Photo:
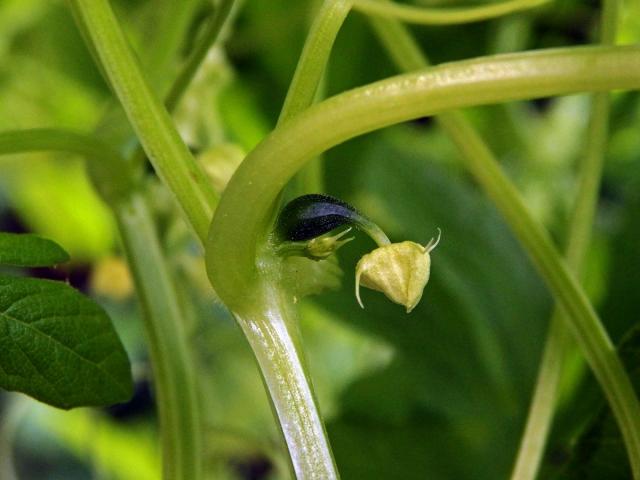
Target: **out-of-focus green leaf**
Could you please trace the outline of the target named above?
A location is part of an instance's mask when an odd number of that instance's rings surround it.
[[[15,160],[3,159],[2,168],[3,174],[0,183],[6,190],[11,204],[27,227],[31,230],[64,245],[74,259],[80,261],[87,261],[103,255],[111,249],[114,239],[113,221],[106,206],[98,197],[86,177],[82,161],[67,159],[61,160],[59,156],[47,154],[16,155]]]
[[[60,412],[42,411],[39,420],[43,427],[52,431],[78,458],[86,460],[91,459],[98,470],[118,480],[157,480],[160,476],[160,454],[157,443],[157,435],[147,425],[119,424],[98,412],[82,409],[69,412]]]
[[[614,237],[610,247],[612,251],[611,272],[608,282],[608,294],[601,308],[602,314],[612,338],[620,343],[618,350],[635,386],[636,392],[640,393],[640,328],[637,323],[640,310],[637,300],[637,286],[640,282],[640,225],[637,220],[637,213],[640,206],[640,196],[636,188],[630,188],[628,193],[619,207],[623,207],[621,213],[620,232]],[[590,380],[574,397],[573,401],[577,404],[572,410],[582,410],[582,416],[565,414],[565,422],[570,425],[579,425],[579,436],[567,434],[573,442],[570,460],[557,477],[564,479],[601,479],[622,480],[632,477],[622,438],[614,418],[594,380]],[[585,417],[590,419],[585,423]]]
[[[0,265],[23,266],[39,267],[46,266],[51,266],[69,261],[69,256],[65,250],[53,241],[35,235],[27,234],[17,234],[0,232]]]
[[[132,393],[132,380],[129,362],[125,351],[105,312],[95,303],[64,283],[37,279],[0,276],[0,358],[0,387],[12,391],[20,391],[48,404],[65,409],[81,406],[108,405],[127,401]]]
[[[0,130],[56,126],[84,130],[95,124],[102,109],[102,101],[106,90],[91,61],[73,24],[73,20],[64,5],[51,5],[34,10],[34,16],[17,23],[13,37],[9,41],[0,34],[0,42],[7,40],[3,50],[0,45],[0,124]],[[0,188],[24,225],[30,230],[65,245],[75,260],[86,261],[101,256],[113,246],[115,234],[110,214],[87,180],[82,162],[67,155],[39,153],[35,154],[2,157]]]
[[[602,399],[600,408],[587,425],[575,444],[570,461],[559,477],[568,480],[626,480],[632,478],[632,474],[621,434],[609,407]],[[636,391],[640,392],[640,327],[636,326],[628,334],[618,349],[620,355],[630,375]]]
[[[459,176],[436,165],[428,151],[411,149],[394,140],[394,129],[382,137],[363,139],[338,151],[338,157],[350,157],[350,162],[330,164],[333,181],[348,177],[347,191],[357,192],[351,197],[336,192],[380,225],[393,241],[411,240],[425,244],[440,227],[443,240],[432,256],[432,273],[422,301],[410,316],[376,292],[363,292],[365,311],[357,306],[351,286],[319,300],[341,319],[389,343],[395,350],[394,361],[384,370],[354,383],[342,396],[341,415],[328,425],[338,465],[346,478],[454,478],[493,479],[508,476],[524,421],[550,305],[548,296],[530,264],[493,208]],[[358,257],[373,247],[361,241],[359,250],[355,242],[342,250],[345,272],[353,271]]]

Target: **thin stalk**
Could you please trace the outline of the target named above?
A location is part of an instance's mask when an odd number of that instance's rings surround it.
[[[284,122],[312,105],[319,95],[327,65],[337,35],[353,4],[353,0],[324,0],[314,16],[314,20],[308,33],[290,85],[277,124]],[[303,168],[298,174],[294,181],[294,196],[313,191],[317,192],[322,190],[322,165],[319,159],[315,159]]]
[[[354,0],[353,9],[369,15],[399,20],[404,22],[425,25],[445,25],[471,23],[486,20],[537,7],[546,4],[550,0],[511,0],[479,6],[447,8],[432,8],[386,2],[375,0]]]
[[[90,160],[87,165],[98,191],[108,203],[117,202],[120,197],[128,194],[136,180],[134,175],[130,175],[130,169],[124,158],[108,144],[94,136],[76,132],[58,129],[29,129],[25,130],[0,132],[0,154],[25,153],[39,151],[58,151],[72,153],[82,156]]]
[[[163,466],[163,478],[174,480],[197,480],[202,478],[202,436],[195,373],[192,366],[183,317],[176,292],[159,243],[153,219],[142,193],[133,193],[128,200],[117,205],[115,213],[129,264],[131,266],[142,308],[152,365],[161,435]]]
[[[243,162],[228,185],[214,217],[206,251],[208,275],[221,298],[233,310],[256,300],[255,296],[244,297],[243,292],[260,291],[260,277],[256,257],[259,245],[263,245],[273,217],[273,207],[281,189],[308,159],[353,137],[400,122],[468,106],[581,92],[640,87],[640,47],[588,47],[547,50],[488,57],[446,64],[391,78],[349,91],[314,105],[272,132]],[[537,267],[553,294],[566,310],[571,328],[608,399],[624,436],[634,472],[640,475],[640,406],[628,377],[602,324],[575,278],[571,275],[545,231],[531,218],[517,191],[508,180],[491,154],[454,111],[442,119],[464,154],[467,167],[503,215]]]
[[[511,478],[515,480],[534,480],[538,473],[553,420],[564,363],[571,338],[566,325],[565,313],[560,306],[556,306],[551,322],[543,353],[525,428]],[[578,191],[571,216],[566,250],[567,266],[580,278],[591,237],[604,161],[609,125],[610,97],[608,93],[593,94],[591,102],[591,114],[587,133],[585,154],[579,166],[579,178]],[[617,0],[604,0],[601,21],[601,44],[614,45],[617,27],[618,5]]]
[[[536,478],[544,452],[548,435],[552,424],[567,349],[571,344],[571,336],[566,327],[565,312],[558,305],[552,316],[526,424],[512,475],[513,480],[532,480]],[[566,253],[567,265],[579,277],[581,273],[591,233],[604,154],[609,106],[608,94],[595,94],[592,104],[592,114],[587,141],[587,152],[582,163],[579,189],[571,219]],[[598,149],[601,154],[598,158]]]
[[[195,375],[192,370],[183,318],[176,293],[160,247],[151,214],[141,193],[135,191],[127,164],[119,154],[93,136],[60,130],[35,129],[31,130],[0,133],[0,154],[20,153],[49,150],[67,152],[86,156],[89,166],[96,163],[108,167],[98,171],[105,175],[95,175],[93,179],[99,190],[119,193],[106,197],[116,216],[129,264],[133,272],[137,291],[142,308],[154,377],[160,427],[164,466],[163,473],[165,479],[186,480],[198,480],[201,476],[201,435]],[[128,179],[127,183],[118,183],[120,178]],[[110,171],[116,177],[108,177]],[[109,181],[114,183],[105,185]]]
[[[206,29],[202,34],[195,47],[186,61],[182,66],[178,74],[171,85],[168,92],[165,97],[164,104],[168,112],[173,112],[179,103],[195,76],[199,68],[209,51],[219,38],[224,26],[229,18],[235,0],[222,0],[209,22]],[[145,158],[145,153],[143,148],[139,147],[132,156],[132,162],[137,165],[143,162]]]
[[[72,131],[57,129],[28,129],[22,130],[0,132],[0,154],[22,153],[40,151],[62,151],[77,154],[102,163],[124,163],[124,159],[108,144],[91,135]]]
[[[147,5],[153,10],[143,17],[144,23],[140,26],[144,29],[149,29],[143,37],[141,42],[151,42],[146,44],[150,47],[141,58],[146,70],[155,73],[149,77],[151,84],[160,90],[167,85],[167,73],[172,70],[173,63],[182,45],[183,40],[191,22],[195,11],[202,0],[182,0],[178,2],[171,0],[167,0]]]
[[[210,49],[218,39],[234,5],[234,0],[222,0],[219,4],[214,13],[201,37],[173,82],[165,98],[165,107],[170,112],[174,110],[196,74],[199,67],[202,63]]]
[[[535,478],[541,456],[543,452],[554,409],[566,346],[570,341],[571,333],[565,325],[567,318],[559,318],[559,310],[554,316],[550,325],[549,338],[544,350],[525,434],[514,473],[512,478]],[[571,227],[568,261],[570,266],[581,261],[588,244],[589,231],[593,215],[602,161],[602,156],[597,153],[603,148],[606,137],[606,114],[602,109],[606,107],[599,103],[604,100],[597,100],[591,128],[593,133],[589,141],[591,154],[584,162],[574,220]],[[417,69],[427,64],[427,60],[404,27],[396,22],[381,20],[371,20],[378,34],[400,68],[407,70]],[[473,132],[472,128],[462,116],[446,114],[439,117],[441,125],[464,154],[466,144],[481,144],[482,140],[475,132],[472,136],[460,135],[458,131]],[[492,155],[486,144],[483,149],[487,158]],[[608,93],[596,94],[597,97],[608,97]],[[462,125],[462,129],[457,129],[455,125]]]
[[[309,31],[292,80],[287,93],[278,122],[279,125],[312,105],[319,87],[336,37],[351,7],[353,0],[325,0],[314,17],[314,21]]]
[[[162,180],[170,189],[175,196],[183,212],[199,238],[204,242],[214,207],[217,202],[217,195],[202,168],[195,160],[177,132],[167,111],[162,103],[150,88],[107,0],[70,0],[70,4],[77,21],[90,40],[108,77],[109,82],[121,104],[148,157]]]

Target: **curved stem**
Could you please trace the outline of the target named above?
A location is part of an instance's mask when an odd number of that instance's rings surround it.
[[[346,92],[314,105],[274,131],[246,158],[231,180],[214,219],[208,244],[208,262],[212,277],[217,280],[217,270],[226,274],[214,283],[225,286],[217,293],[227,292],[232,305],[242,298],[241,293],[247,279],[256,279],[255,252],[273,216],[273,202],[285,184],[309,158],[358,135],[396,123],[457,108],[536,97],[621,88],[637,88],[640,84],[640,47],[586,47],[544,50],[517,54],[499,55],[441,65],[409,74],[397,76]],[[233,267],[221,265],[231,255],[237,259]],[[220,252],[216,262],[213,250]]]
[[[133,193],[128,200],[114,208],[128,261],[131,266],[144,315],[145,325],[153,371],[161,435],[163,466],[163,478],[174,480],[199,480],[202,476],[202,439],[195,373],[192,366],[182,312],[157,236],[151,213],[141,193]]]
[[[102,141],[95,136],[61,129],[28,129],[23,130],[0,132],[0,154],[22,153],[38,151],[61,151],[81,155],[89,160],[87,167],[99,192],[107,202],[114,203],[124,196],[128,195],[136,180],[136,175],[132,174],[131,169],[124,158],[108,144]]]
[[[61,130],[35,129],[31,130],[0,133],[0,154],[19,153],[47,150],[63,151],[86,156],[89,165],[97,163],[106,167],[94,179],[101,191],[118,191],[118,197],[106,197],[116,216],[129,264],[133,271],[137,291],[143,311],[156,392],[164,463],[164,479],[197,480],[201,477],[201,436],[196,383],[183,326],[184,322],[178,299],[162,254],[151,215],[142,194],[134,189],[128,164],[109,146],[92,136]],[[118,183],[120,178],[130,179],[126,184]],[[109,181],[113,182],[113,186],[105,185]],[[109,180],[108,174],[116,175]]]
[[[566,326],[566,313],[557,305],[552,316],[524,432],[512,474],[512,480],[534,480],[538,474],[553,419],[567,348],[571,345],[569,332]],[[604,161],[608,130],[610,103],[610,95],[606,93],[593,94],[590,119],[587,134],[585,154],[580,165],[578,190],[570,222],[566,252],[567,266],[580,278],[591,237]],[[617,27],[618,5],[617,0],[604,0],[601,22],[601,44],[614,44]]]
[[[353,8],[365,14],[395,19],[409,23],[428,25],[441,25],[460,24],[476,22],[503,16],[512,13],[537,7],[546,4],[550,0],[509,0],[497,3],[471,7],[443,8],[431,8],[385,2],[377,0],[355,0]]]
[[[91,41],[109,81],[151,162],[164,183],[171,189],[191,225],[200,239],[204,241],[217,196],[205,173],[193,157],[177,132],[166,109],[148,85],[107,0],[69,0],[78,23]]]
[[[640,47],[590,47],[551,50],[496,56],[446,64],[414,73],[398,76],[347,92],[315,105],[275,130],[248,156],[229,183],[213,220],[206,251],[207,271],[221,298],[234,310],[248,300],[242,294],[259,288],[258,267],[255,262],[256,254],[273,216],[273,205],[282,187],[308,159],[337,144],[361,134],[399,122],[456,108],[520,99],[580,92],[640,87]],[[553,294],[566,310],[571,328],[608,399],[624,436],[634,472],[640,476],[640,407],[628,377],[607,334],[584,293],[561,259],[547,234],[532,220],[518,194],[481,141],[473,141],[460,146],[466,154],[467,167],[498,208],[528,252]],[[457,138],[474,139],[477,135],[463,123],[448,121],[448,128]],[[455,120],[455,112],[447,116]]]

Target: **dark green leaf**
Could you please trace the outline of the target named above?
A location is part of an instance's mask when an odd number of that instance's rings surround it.
[[[17,234],[0,232],[0,265],[22,266],[29,267],[38,267],[51,266],[69,261],[69,256],[65,250],[53,241],[31,234]]]
[[[0,276],[0,387],[12,391],[20,391],[48,404],[65,409],[80,406],[107,405],[126,401],[132,394],[132,381],[129,362],[123,347],[106,313],[95,303],[64,283],[37,279]]]

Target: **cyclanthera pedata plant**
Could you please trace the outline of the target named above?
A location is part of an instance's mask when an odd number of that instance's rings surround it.
[[[336,251],[344,252],[354,230],[362,231],[377,245],[354,264],[355,302],[363,306],[360,286],[381,292],[414,322],[422,310],[416,308],[431,275],[431,257],[442,236],[438,225],[416,225],[423,238],[391,238],[371,219],[394,215],[364,201],[349,203],[323,193],[322,154],[343,143],[386,127],[432,116],[455,147],[463,166],[508,226],[557,303],[524,435],[513,469],[513,479],[534,479],[538,473],[559,396],[562,369],[573,339],[602,389],[611,413],[601,412],[579,445],[602,442],[597,426],[619,431],[617,453],[625,449],[632,477],[640,480],[640,406],[629,372],[580,282],[594,217],[604,157],[611,90],[640,89],[640,46],[616,46],[617,0],[604,0],[598,45],[576,46],[484,56],[432,66],[403,21],[425,29],[497,18],[546,4],[538,0],[513,0],[470,7],[428,7],[377,0],[322,0],[317,6],[275,128],[254,143],[229,180],[242,148],[207,149],[195,158],[191,148],[203,131],[227,147],[223,124],[217,117],[200,123],[199,102],[192,97],[178,114],[192,140],[187,146],[172,116],[191,84],[197,94],[205,79],[193,79],[202,64],[222,56],[221,42],[242,5],[231,0],[166,2],[146,41],[139,41],[134,52],[122,18],[127,8],[114,12],[110,0],[68,0],[69,9],[113,98],[94,132],[81,133],[55,128],[0,132],[0,154],[52,151],[83,155],[92,185],[113,213],[141,305],[159,421],[164,479],[205,479],[208,431],[205,427],[203,383],[210,381],[191,355],[193,311],[161,239],[149,186],[158,180],[168,189],[204,261],[210,289],[238,324],[259,367],[286,452],[291,473],[302,480],[340,478],[335,459],[308,368],[299,325],[299,306],[304,296],[340,287]],[[4,275],[0,279],[0,387],[23,392],[60,408],[125,402],[132,390],[129,363],[114,329],[100,307],[63,283]],[[579,167],[577,193],[569,224],[566,257],[561,254],[475,127],[459,109],[578,93],[593,93],[584,160]],[[352,10],[365,17],[380,44],[400,73],[323,99],[326,67],[343,23]],[[55,265],[68,259],[60,247],[39,237],[1,234],[0,264],[19,266]],[[412,365],[400,350],[390,379],[403,386],[397,394],[427,398],[420,386],[403,384],[403,377],[411,368],[438,370],[438,365]],[[490,337],[476,331],[492,380],[508,378]],[[439,313],[462,310],[477,318],[474,303],[463,303],[438,283],[450,305]],[[491,225],[493,210],[488,208],[472,222]],[[443,224],[442,244],[434,258],[449,247],[449,232]],[[490,271],[492,261],[471,253],[469,257]],[[407,324],[393,327],[393,337],[403,338]],[[433,202],[419,209],[447,209],[446,203]],[[506,387],[501,394],[506,409],[513,404]],[[412,414],[409,408],[391,413],[401,419]],[[453,440],[475,441],[471,430]],[[449,400],[432,414],[434,418],[447,411]],[[188,52],[177,69],[175,59],[184,48]],[[621,350],[628,365],[629,347],[631,340]],[[470,406],[461,425],[475,416]],[[405,338],[407,348],[423,349]],[[443,271],[454,271],[443,257]],[[148,159],[156,177],[144,167]],[[464,283],[451,274],[451,284]]]

